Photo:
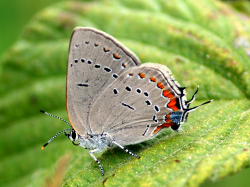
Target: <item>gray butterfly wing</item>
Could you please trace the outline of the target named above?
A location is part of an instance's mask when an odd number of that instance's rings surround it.
[[[106,133],[112,137],[120,144],[125,145],[137,143],[144,141],[151,138],[157,134],[162,128],[171,126],[173,123],[169,118],[171,112],[178,111],[183,111],[182,103],[186,100],[185,94],[185,90],[181,90],[179,85],[171,75],[171,71],[165,66],[158,64],[147,63],[137,67],[133,67],[122,74],[119,78],[106,88],[104,92],[99,97],[94,104],[89,116],[92,131],[96,134]]]
[[[132,52],[111,36],[101,31],[91,28],[78,27],[74,31],[71,37],[69,49],[69,53],[67,69],[67,79],[66,98],[67,112],[71,124],[78,134],[83,135],[87,133],[92,133],[89,124],[88,119],[89,112],[96,98],[102,93],[104,89],[117,79],[125,70],[134,66],[140,65],[140,61],[138,59]]]

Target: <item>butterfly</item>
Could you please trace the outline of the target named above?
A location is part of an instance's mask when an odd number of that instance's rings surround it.
[[[163,128],[170,128],[177,132],[182,123],[186,121],[189,113],[197,109],[199,106],[210,103],[212,100],[206,102],[198,106],[190,108],[190,104],[195,100],[195,96],[198,92],[198,88],[190,100],[186,99],[186,87],[181,87],[172,75],[171,71],[164,65],[153,63],[141,63],[137,56],[116,39],[106,33],[94,28],[86,27],[78,27],[74,29],[70,42],[68,62],[67,66],[66,97],[67,112],[70,123],[58,117],[43,111],[42,112],[62,120],[68,124],[71,128],[62,130],[50,139],[42,148],[46,146],[57,136],[62,132],[71,140],[74,145],[78,145],[89,150],[89,154],[98,164],[104,176],[103,167],[94,155],[94,153],[110,147],[117,146],[134,157],[141,158],[136,154],[123,147],[127,145],[139,143],[155,137]]]

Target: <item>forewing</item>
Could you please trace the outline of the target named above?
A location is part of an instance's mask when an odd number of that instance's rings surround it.
[[[89,112],[93,104],[100,94],[126,70],[134,66],[140,65],[138,58],[132,52],[111,36],[101,31],[91,28],[78,27],[74,31],[71,37],[69,49],[69,53],[67,69],[67,79],[66,100],[68,116],[72,126],[78,134],[83,135],[87,132],[91,134],[91,129],[89,125],[88,118]]]

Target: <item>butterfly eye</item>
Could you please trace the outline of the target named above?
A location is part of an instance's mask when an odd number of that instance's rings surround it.
[[[72,129],[70,133],[70,137],[69,137],[72,141],[76,142],[74,141],[78,141],[78,135],[75,131],[75,130]]]

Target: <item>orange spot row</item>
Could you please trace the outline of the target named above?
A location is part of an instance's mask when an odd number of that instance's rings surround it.
[[[171,123],[171,119],[166,119],[166,121],[165,119],[166,123]]]
[[[160,130],[164,128],[168,128],[173,125],[175,124],[173,123],[165,123],[159,126],[154,130],[153,134],[155,134],[160,131]]]
[[[154,77],[150,77],[150,81],[155,82],[156,82],[156,78]]]
[[[125,69],[127,65],[124,63],[122,63],[122,65]]]
[[[174,106],[170,108],[174,110],[172,111],[176,111],[180,109],[176,106]]]
[[[104,52],[109,52],[110,50],[104,47],[104,49],[103,47]]]
[[[175,98],[173,99],[171,99],[167,106],[170,107],[174,106],[176,103],[177,103]]]
[[[129,73],[129,76],[133,76],[134,74],[133,73]]]
[[[160,81],[158,84],[157,82],[157,87],[161,89],[165,88],[164,87],[162,83]]]
[[[171,115],[171,113],[170,113],[166,115],[165,118],[165,119],[169,119]]]
[[[114,53],[113,56],[115,59],[120,59],[121,57]]]
[[[145,74],[140,72],[138,75],[139,75],[141,79],[145,78],[146,77]]]
[[[170,118],[171,114],[170,113],[166,115],[164,121],[165,119],[166,123],[171,123],[171,119]]]
[[[167,90],[163,90],[162,96],[163,95],[165,97],[169,98],[173,98],[174,96]]]
[[[173,125],[175,124],[173,123],[165,123],[163,124],[162,125],[162,126],[167,127],[167,128],[172,126]]]
[[[171,99],[169,103],[168,102],[167,107],[173,109],[171,110],[176,111],[180,109],[176,106],[175,106],[177,102],[175,98],[173,99]]]

